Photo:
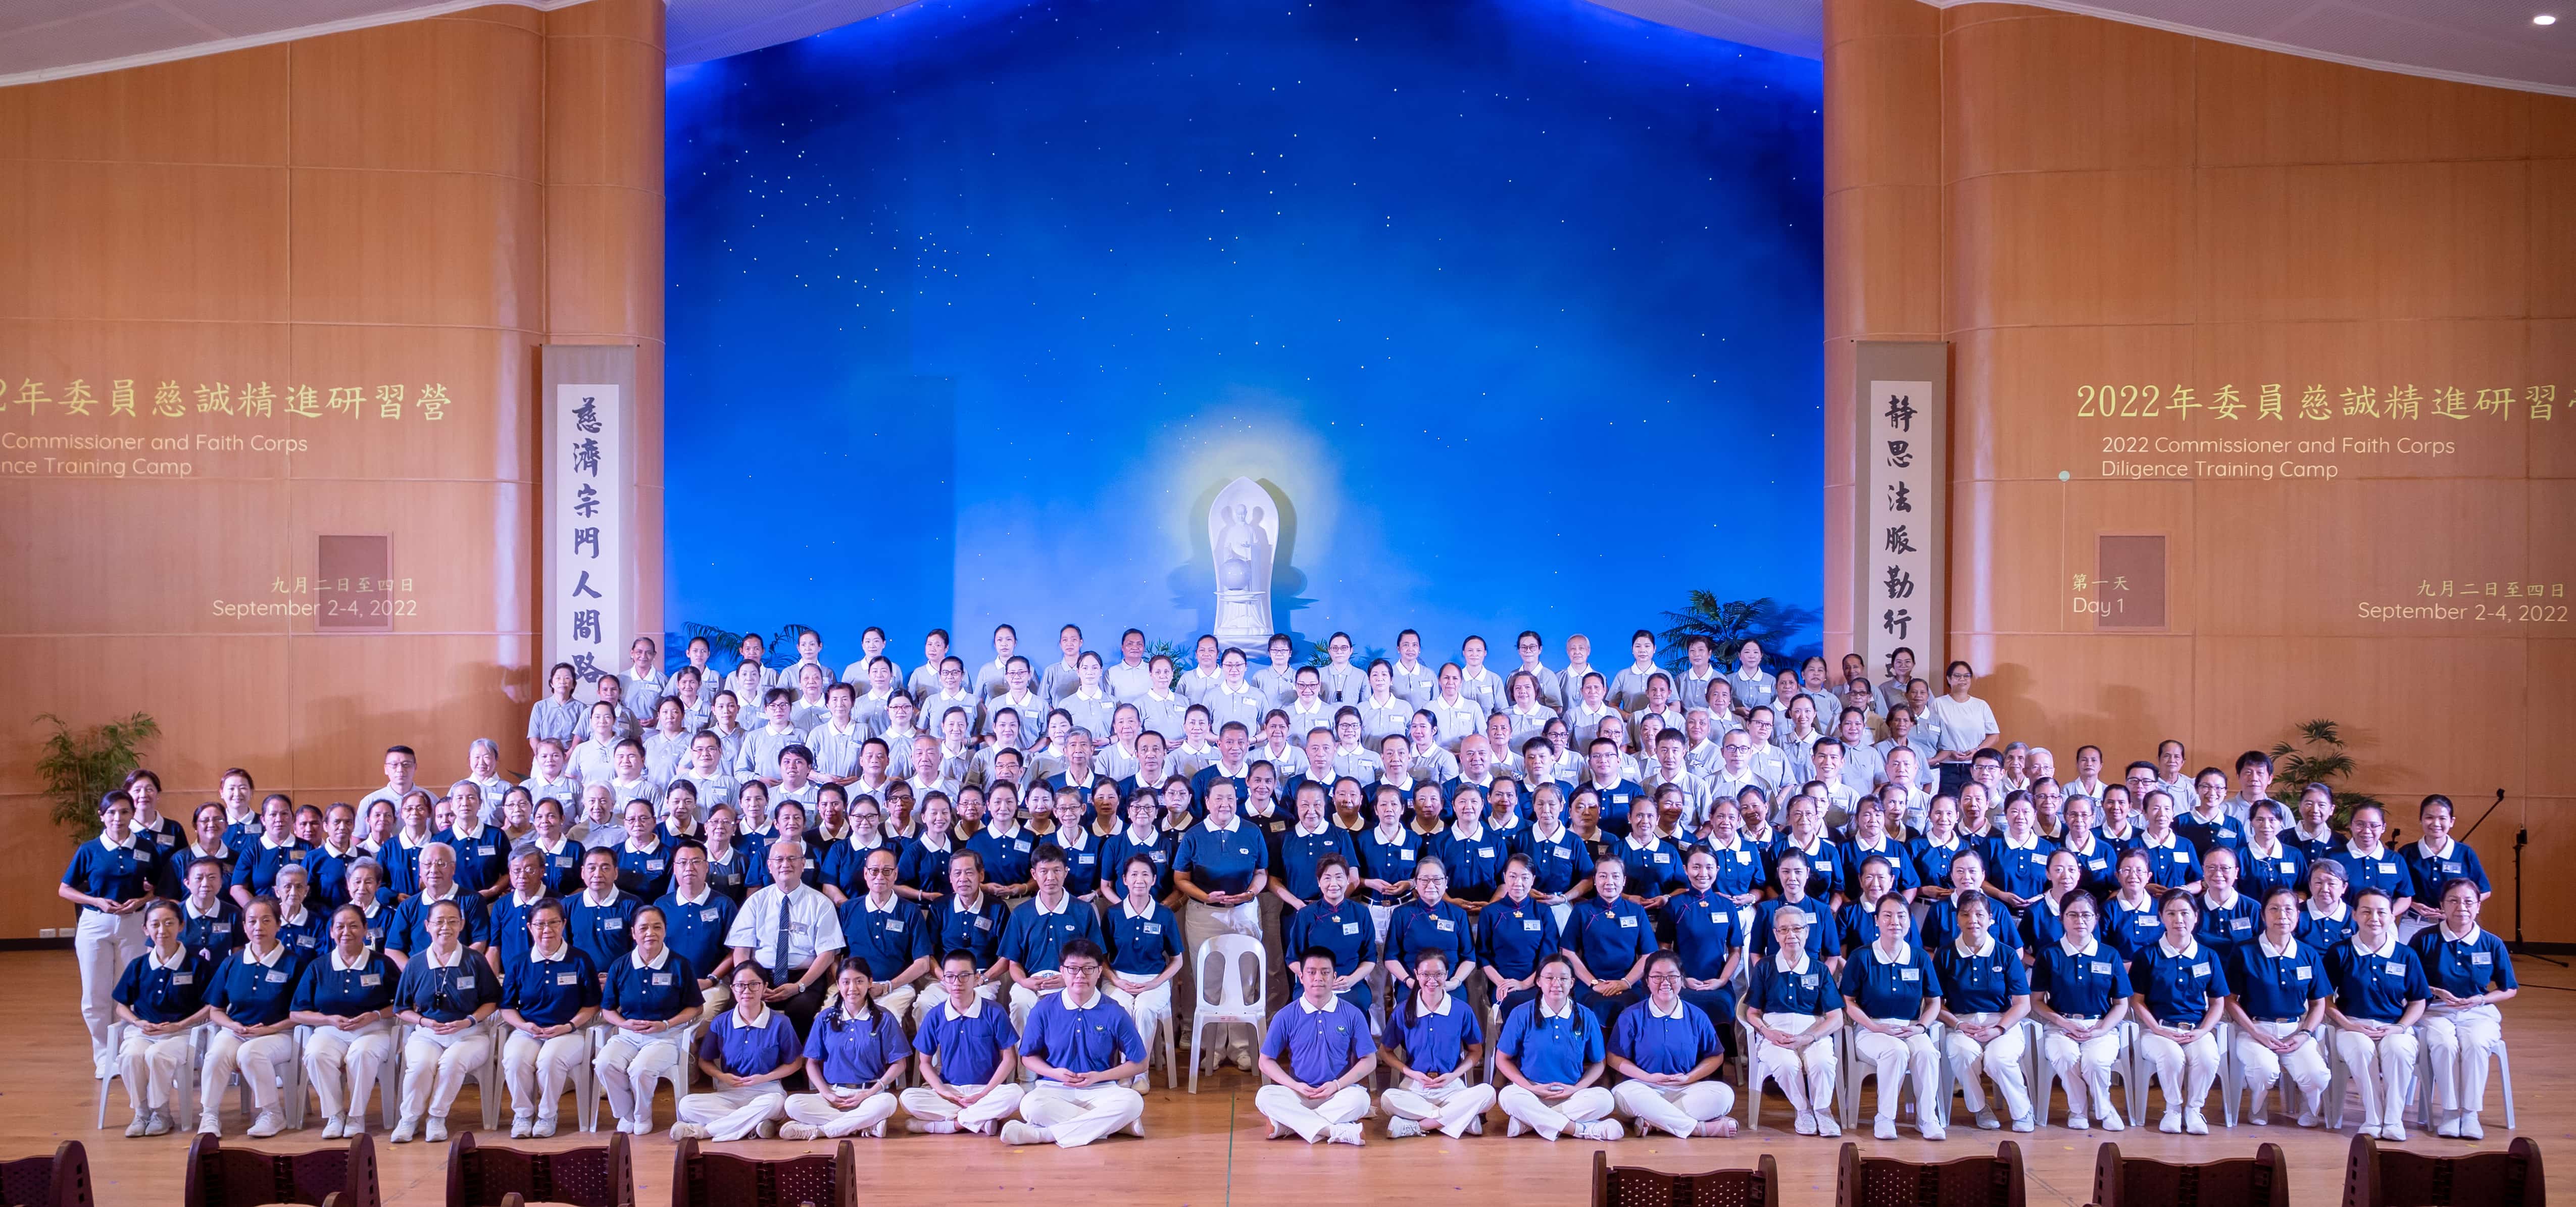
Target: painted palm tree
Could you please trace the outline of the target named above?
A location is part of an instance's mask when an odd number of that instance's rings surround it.
[[[1685,644],[1694,637],[1704,637],[1712,643],[1714,659],[1718,666],[1732,667],[1743,641],[1757,640],[1765,654],[1766,665],[1787,665],[1805,651],[1791,649],[1791,643],[1818,624],[1819,612],[1762,597],[1751,600],[1720,601],[1709,590],[1690,590],[1683,610],[1662,613],[1669,626],[1659,637],[1664,664],[1676,670],[1686,662]]]

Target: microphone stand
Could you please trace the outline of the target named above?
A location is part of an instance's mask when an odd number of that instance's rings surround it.
[[[2513,845],[2515,934],[2508,948],[2513,954],[2543,961],[2564,968],[2570,967],[2567,961],[2529,951],[2523,933],[2523,852],[2528,843],[2528,825],[2518,826]],[[2506,799],[2506,789],[2497,788],[2494,800],[2461,837],[2463,844]]]

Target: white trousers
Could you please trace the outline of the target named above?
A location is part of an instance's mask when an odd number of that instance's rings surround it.
[[[1111,1000],[1129,1013],[1148,1052],[1148,1064],[1152,1062],[1153,1041],[1158,1027],[1173,1026],[1172,980],[1139,993],[1131,994],[1113,987],[1103,980],[1101,988]]]
[[[407,1120],[424,1115],[444,1120],[467,1077],[489,1066],[495,1042],[487,1026],[479,1026],[449,1035],[437,1035],[424,1028],[414,1028],[403,1043],[404,1074],[401,1115]],[[486,1082],[482,1092],[491,1093],[493,1088]]]
[[[2491,1055],[2501,1044],[2500,1014],[2494,1005],[2486,1004],[2463,1008],[2428,1009],[2420,1028],[2423,1048],[2429,1057],[2438,1125],[2478,1115],[2482,1111]]]
[[[1979,1078],[1980,1071],[1993,1082],[2010,1119],[2021,1120],[2031,1116],[2031,1104],[2022,1062],[2027,1054],[2027,1030],[2016,1023],[1982,1046],[1955,1027],[1946,1033],[1943,1042],[1951,1072],[1958,1083],[1972,1112],[1988,1110],[1987,1098]],[[1957,1015],[1961,1023],[1974,1026],[1992,1025],[2001,1015],[1991,1013]]]
[[[889,1120],[895,1113],[898,1104],[894,1093],[881,1091],[864,1097],[858,1106],[846,1111],[837,1108],[824,1095],[817,1093],[796,1094],[787,1098],[784,1108],[786,1116],[792,1121],[818,1127],[827,1136],[834,1138],[851,1136]],[[858,1092],[859,1086],[833,1086],[833,1092],[845,1095]]]
[[[1506,1115],[1517,1120],[1547,1140],[1553,1141],[1574,1124],[1607,1118],[1616,1106],[1611,1092],[1596,1085],[1577,1091],[1562,1101],[1550,1104],[1519,1084],[1507,1084],[1497,1092],[1497,1101]]]
[[[512,1029],[504,1042],[501,1055],[504,1077],[509,1091],[514,1117],[519,1120],[538,1119],[550,1124],[558,1118],[558,1106],[567,1082],[591,1057],[587,1036],[579,1030],[540,1041]]]
[[[1856,1058],[1872,1067],[1877,1079],[1876,1118],[1892,1124],[1898,1114],[1903,1080],[1910,1072],[1913,1082],[1918,1125],[1938,1119],[1940,1051],[1929,1034],[1919,1033],[1899,1038],[1864,1028],[1854,1028],[1850,1040]]]
[[[678,1120],[705,1128],[713,1141],[739,1140],[751,1136],[761,1123],[784,1118],[785,1094],[775,1081],[751,1086],[720,1088],[691,1093],[677,1101],[675,1112]]]
[[[2061,1030],[2049,1029],[2042,1039],[2042,1054],[2067,1091],[2070,1114],[2094,1117],[2118,1111],[2110,1086],[2112,1069],[2121,1056],[2120,1033],[2117,1028],[2080,1043]],[[2099,1020],[2084,1020],[2088,1024]]]
[[[200,1111],[208,1116],[219,1113],[224,1086],[238,1068],[244,1083],[248,1086],[256,1110],[265,1111],[279,1108],[280,1081],[292,1074],[297,1054],[292,1030],[245,1040],[222,1028],[212,1028],[200,1081]]]
[[[366,1094],[395,1052],[392,1024],[382,1022],[358,1031],[344,1031],[337,1028],[315,1028],[305,1040],[303,1058],[308,1081],[313,1087],[325,1119],[365,1115]],[[395,1094],[395,1088],[389,1080],[382,1090],[389,1099]]]
[[[194,1037],[188,1030],[154,1039],[129,1029],[119,1059],[124,1084],[138,1117],[148,1110],[165,1110],[170,1106],[173,1089],[191,1069],[194,1055]]]
[[[2240,1030],[2235,1039],[2234,1054],[2258,1111],[2262,1109],[2263,1097],[2286,1074],[2296,1093],[2284,1095],[2285,1109],[2297,1102],[2302,1117],[2314,1117],[2323,1113],[2326,1087],[2331,1076],[2322,1047],[2312,1035],[2288,1055],[2277,1053],[2257,1041],[2251,1034]],[[2257,1022],[2253,1025],[2272,1038],[2282,1038],[2298,1028],[2297,1022]]]
[[[1042,997],[1051,995],[1035,992],[1015,982],[1009,986],[1008,1008],[1014,1032],[1024,1032],[1028,1016]]]
[[[1256,1091],[1255,1108],[1271,1122],[1296,1134],[1310,1144],[1324,1140],[1332,1128],[1364,1118],[1371,1112],[1369,1093],[1358,1085],[1347,1086],[1319,1102],[1305,1098],[1281,1085],[1268,1084]]]
[[[2160,1081],[2164,1087],[2167,1113],[2202,1110],[2220,1064],[2220,1046],[2214,1029],[2186,1046],[2156,1034],[2141,1031],[2137,1047],[2138,1054],[2146,1060],[2151,1081]],[[2144,1086],[2137,1097],[2145,1102]]]
[[[650,1126],[653,1100],[659,1081],[680,1066],[686,1055],[680,1047],[681,1031],[669,1031],[643,1037],[619,1028],[602,1044],[593,1060],[594,1076],[615,1118]]]
[[[1029,1090],[1020,1101],[1020,1116],[1031,1125],[1049,1130],[1059,1148],[1080,1147],[1119,1131],[1140,1118],[1145,1104],[1141,1095],[1123,1085],[1066,1086],[1043,1081]]]
[[[1692,1138],[1698,1125],[1730,1114],[1736,1100],[1733,1089],[1720,1080],[1708,1079],[1678,1087],[1654,1086],[1640,1081],[1624,1081],[1611,1089],[1616,1107],[1645,1126],[1663,1129],[1677,1138]]]
[[[1758,1088],[1763,1077],[1774,1079],[1799,1115],[1829,1111],[1839,1073],[1834,1037],[1828,1036],[1795,1050],[1774,1045],[1757,1033],[1753,1038],[1754,1085]],[[1816,1016],[1766,1012],[1763,1021],[1773,1029],[1792,1034],[1802,1033],[1814,1025]]]
[[[2421,1041],[2415,1030],[2403,1029],[2376,1040],[2353,1030],[2334,1031],[2335,1049],[2363,1103],[2365,1129],[2377,1129],[2393,1121],[2402,1122],[2413,1096]]]
[[[1007,1082],[996,1087],[972,1104],[963,1107],[924,1086],[902,1090],[900,1101],[903,1111],[916,1118],[954,1122],[962,1128],[980,1132],[990,1132],[993,1126],[1015,1114],[1023,1099],[1024,1091],[1019,1085]]]
[[[1496,1094],[1492,1086],[1452,1080],[1435,1089],[1426,1087],[1417,1079],[1407,1078],[1401,1085],[1384,1091],[1379,1101],[1389,1114],[1414,1120],[1456,1138],[1463,1136],[1475,1120],[1494,1105]]]
[[[1185,903],[1183,926],[1189,957],[1175,982],[1186,982],[1194,1018],[1195,1005],[1202,993],[1200,978],[1204,971],[1197,966],[1197,954],[1208,939],[1223,934],[1261,937],[1259,901],[1222,909],[1195,901]],[[1259,1044],[1261,1036],[1248,1025],[1228,1023],[1213,1032],[1208,1039],[1212,1048],[1220,1050],[1229,1045],[1239,1049]],[[1240,968],[1228,968],[1223,974],[1240,978]],[[1256,975],[1266,978],[1266,969]]]
[[[75,935],[75,950],[81,981],[80,1013],[90,1040],[94,1078],[104,1078],[117,1053],[110,1050],[109,1039],[115,1017],[113,992],[127,965],[147,951],[141,913],[119,916],[83,909]]]

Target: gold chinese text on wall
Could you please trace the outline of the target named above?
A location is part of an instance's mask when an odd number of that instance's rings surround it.
[[[2461,454],[2465,443],[2504,434],[2511,420],[2554,431],[2560,390],[2553,384],[2509,386],[2329,385],[2144,383],[2078,385],[2074,391],[2074,417],[2101,422],[2099,476],[2111,479],[2335,479],[2347,474],[2433,465]],[[2139,430],[2186,423],[2194,436],[2143,434]]]
[[[290,455],[312,451],[311,437],[327,425],[444,422],[458,406],[444,383],[381,382],[361,385],[319,385],[261,380],[183,383],[175,379],[75,378],[58,382],[0,374],[0,476],[102,478],[185,478],[198,474],[202,457],[227,454]]]

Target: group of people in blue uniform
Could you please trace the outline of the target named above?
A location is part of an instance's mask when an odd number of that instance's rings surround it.
[[[786,668],[749,637],[721,674],[701,641],[671,670],[638,638],[630,671],[584,683],[559,665],[529,719],[527,776],[504,778],[498,744],[478,740],[444,793],[420,785],[414,749],[388,748],[385,787],[354,803],[301,804],[233,769],[185,823],[163,811],[160,778],[142,769],[100,802],[101,833],[66,868],[95,1074],[120,1077],[134,1108],[128,1136],[220,1131],[227,1085],[249,1087],[248,1135],[276,1135],[308,1086],[326,1139],[364,1132],[371,1089],[400,1107],[392,1141],[440,1140],[465,1080],[508,1093],[512,1136],[553,1135],[566,1091],[594,1082],[618,1130],[650,1133],[660,1083],[675,1083],[673,1135],[718,1139],[964,1133],[1071,1147],[1145,1130],[1142,1086],[1157,1035],[1186,1035],[1201,1000],[1266,1002],[1263,1022],[1211,1019],[1187,1058],[1256,1072],[1270,1135],[1320,1143],[1479,1133],[1498,1107],[1507,1133],[1611,1141],[1639,1129],[1703,1138],[1734,1133],[1728,1063],[1789,1100],[1798,1134],[1840,1135],[1833,1102],[1847,1060],[1877,1077],[1876,1136],[1945,1136],[1954,1081],[1977,1127],[2028,1131],[2049,1122],[2031,1068],[2065,1085],[2069,1128],[2126,1127],[2111,1079],[2162,1087],[2162,1131],[2204,1134],[2209,1089],[2232,1060],[2263,1124],[2273,1086],[2304,1127],[2347,1114],[2328,1094],[2331,1061],[2346,1071],[2366,1134],[2403,1140],[2419,1067],[2430,1068],[2437,1134],[2479,1137],[2488,1065],[2515,982],[2509,952],[2477,922],[2490,884],[2440,795],[2419,803],[2416,840],[2393,848],[2383,805],[2342,806],[2324,784],[2277,792],[2260,752],[2194,773],[2175,740],[2106,781],[2103,754],[2005,743],[1966,663],[1948,665],[1937,696],[1901,650],[1876,682],[1856,657],[1771,671],[1750,641],[1720,665],[1700,639],[1668,670],[1651,632],[1632,636],[1630,665],[1596,670],[1581,636],[1550,666],[1539,633],[1517,635],[1517,666],[1491,667],[1480,636],[1434,667],[1407,630],[1394,658],[1356,667],[1347,634],[1301,664],[1284,636],[1252,660],[1205,637],[1187,674],[1128,630],[1113,662],[1065,625],[1056,662],[1033,669],[1007,625],[972,672],[936,630],[907,674],[871,628],[859,660],[833,672],[810,631]],[[1263,953],[1250,980],[1224,955]]]

